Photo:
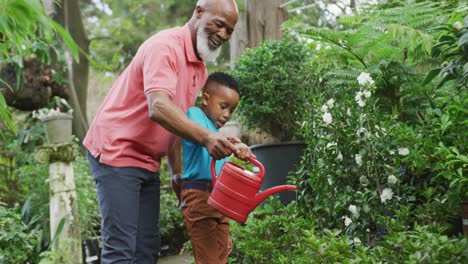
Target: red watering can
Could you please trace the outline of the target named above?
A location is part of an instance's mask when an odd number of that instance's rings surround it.
[[[247,219],[249,213],[259,205],[264,200],[269,196],[278,192],[298,189],[293,185],[283,185],[274,187],[257,194],[262,184],[265,174],[264,166],[257,160],[251,157],[249,161],[260,169],[258,174],[249,171],[231,162],[225,162],[222,167],[220,175],[216,178],[215,164],[215,160],[212,160],[211,167],[213,189],[207,203],[228,217],[240,223],[244,223]]]

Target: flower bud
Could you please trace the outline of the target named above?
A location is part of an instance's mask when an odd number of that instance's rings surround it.
[[[453,27],[456,31],[460,31],[461,30],[463,26],[461,22],[460,21],[456,21],[453,25]]]

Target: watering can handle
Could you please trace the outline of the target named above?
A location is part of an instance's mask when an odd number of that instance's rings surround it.
[[[259,172],[257,175],[262,181],[265,175],[265,170],[263,165],[256,159],[252,157],[250,157],[248,161],[258,167],[260,171]],[[212,186],[215,186],[216,184],[216,179],[217,177],[215,167],[216,160],[214,159],[212,159],[211,166],[210,166],[212,177]]]

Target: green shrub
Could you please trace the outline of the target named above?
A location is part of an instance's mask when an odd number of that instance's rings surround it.
[[[36,230],[31,230],[22,222],[20,213],[17,208],[11,209],[12,208],[7,208],[0,204],[0,263],[11,264],[22,263],[26,263],[32,259],[37,246],[40,246],[40,232]]]
[[[466,237],[450,238],[444,235],[432,232],[425,227],[416,227],[414,231],[397,232],[388,235],[385,238],[373,252],[378,259],[385,263],[419,263],[423,264],[436,263],[467,263],[468,259],[468,240]]]
[[[304,115],[304,104],[309,91],[310,81],[309,53],[303,44],[286,37],[280,41],[266,41],[258,47],[247,50],[237,61],[231,73],[238,79],[242,97],[236,112],[240,117],[243,123],[250,128],[260,129],[281,141],[291,140],[296,134]]]

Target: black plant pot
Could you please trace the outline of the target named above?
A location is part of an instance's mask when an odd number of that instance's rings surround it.
[[[267,144],[259,144],[250,147],[252,151],[265,168],[265,176],[261,188],[262,191],[275,186],[287,184],[287,177],[290,171],[292,171],[299,165],[306,147],[305,143],[301,141],[297,141],[295,142],[290,142]],[[286,191],[278,194],[281,202],[285,205],[296,199],[296,192],[292,191]]]
[[[83,263],[86,264],[100,264],[101,262],[100,256],[101,254],[101,249],[99,243],[99,238],[91,238],[83,240],[82,248],[83,254]]]

